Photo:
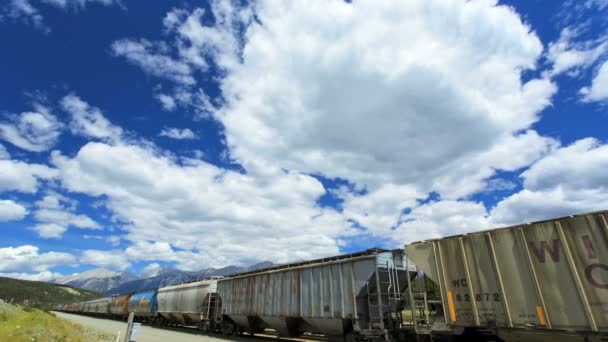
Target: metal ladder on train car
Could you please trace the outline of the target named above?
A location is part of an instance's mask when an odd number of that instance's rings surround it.
[[[206,300],[206,307],[205,314],[201,316],[203,330],[208,330],[212,329],[216,319],[220,299],[218,293],[208,293]]]
[[[369,312],[369,328],[384,331],[384,321],[385,315],[393,312],[397,304],[401,299],[400,287],[397,270],[393,263],[389,260],[379,260],[376,264],[375,276],[370,280],[367,281],[367,288],[368,294],[367,296]]]

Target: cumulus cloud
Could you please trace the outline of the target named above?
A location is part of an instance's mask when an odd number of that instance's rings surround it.
[[[353,4],[337,1],[330,3],[293,1],[277,7],[263,1],[256,9],[261,24],[250,24],[241,63],[230,70],[221,87],[228,102],[216,115],[226,128],[226,137],[233,156],[253,172],[271,165],[346,179],[370,186],[386,183],[406,184],[417,183],[425,192],[436,191],[452,195],[444,177],[481,181],[460,170],[476,161],[478,155],[497,147],[505,139],[526,128],[538,119],[538,112],[547,106],[556,87],[547,79],[537,79],[521,84],[520,70],[534,68],[543,48],[540,41],[510,8],[483,2],[410,1],[406,2],[359,1]],[[301,27],[315,27],[304,31]],[[494,167],[490,164],[475,166]]]
[[[75,257],[71,254],[55,252],[40,253],[38,247],[30,245],[22,245],[24,246],[14,247],[0,248],[0,272],[5,273],[11,273],[18,272],[22,273],[37,272],[43,272],[48,270],[53,267],[60,265],[68,265],[76,263]]]
[[[347,218],[354,221],[358,224],[364,226],[378,235],[386,235],[391,233],[390,228],[398,224],[402,216],[402,209],[417,206],[418,202],[417,200],[426,197],[426,194],[418,191],[413,187],[408,185],[403,185],[385,184],[376,190],[364,195],[356,195],[349,191],[343,191],[337,193],[343,200],[343,215]]]
[[[158,94],[156,98],[160,101],[163,108],[168,111],[173,111],[176,107],[177,106],[176,101],[172,96],[165,94]]]
[[[61,101],[62,108],[71,115],[70,129],[73,134],[89,138],[99,139],[112,142],[117,141],[121,138],[123,131],[120,127],[113,125],[103,114],[99,108],[91,106],[76,95],[71,94],[64,97]]]
[[[85,250],[82,254],[80,258],[80,262],[87,264],[94,265],[100,267],[123,271],[130,267],[131,265],[128,260],[122,252],[122,251],[93,250]]]
[[[495,224],[514,224],[519,222],[539,220],[608,208],[608,174],[602,171],[608,167],[608,146],[588,137],[556,150],[533,165],[521,175],[524,182],[523,190],[499,202],[492,211],[492,219]]]
[[[99,224],[86,215],[80,214],[75,214],[77,202],[62,195],[55,193],[49,193],[36,203],[37,208],[34,213],[35,219],[40,223],[34,226],[34,230],[38,232],[41,237],[46,238],[60,238],[66,230],[70,227],[85,229],[93,229],[98,230],[103,228]]]
[[[19,115],[13,115],[8,122],[0,122],[0,138],[5,140],[16,146],[29,151],[37,152],[46,151],[55,145],[61,133],[63,126],[50,111],[49,109],[41,105],[35,105],[35,111],[29,112],[24,112]]]
[[[22,205],[11,200],[0,200],[0,222],[19,220],[23,219],[28,213],[28,210]]]
[[[290,261],[338,253],[338,239],[349,230],[341,216],[335,210],[316,207],[316,199],[325,193],[325,189],[315,178],[297,173],[281,171],[269,178],[260,178],[222,169],[201,161],[193,161],[187,165],[179,165],[170,157],[141,146],[131,145],[110,145],[102,143],[88,143],[72,159],[55,152],[51,159],[61,172],[61,184],[68,190],[106,198],[104,202],[120,221],[129,223],[123,227],[127,232],[125,239],[138,242],[127,250],[129,256],[144,259],[151,249],[166,260],[173,260],[184,269],[199,269],[206,266],[222,266],[230,264],[244,264],[259,260]],[[173,247],[180,250],[172,252]]]
[[[405,236],[414,221],[424,222],[424,210],[450,211],[440,203],[452,204],[474,214],[471,224],[480,225],[487,222],[488,214],[481,204],[466,200],[472,195],[488,188],[498,170],[513,172],[528,166],[559,147],[557,140],[541,136],[531,128],[558,88],[547,76],[522,82],[524,71],[535,69],[543,51],[542,43],[513,9],[490,1],[411,1],[403,2],[363,0],[351,3],[340,1],[292,1],[279,4],[266,0],[243,6],[231,1],[211,2],[211,11],[174,9],[167,14],[163,22],[168,41],[151,43],[143,40],[119,40],[114,45],[133,47],[138,65],[150,75],[171,80],[167,74],[144,65],[168,65],[165,71],[179,64],[182,71],[173,81],[185,100],[176,100],[173,104],[188,104],[211,115],[223,125],[230,157],[244,167],[251,182],[263,182],[286,170],[288,174],[315,174],[331,179],[345,179],[363,192],[335,191],[343,202],[343,211],[335,222],[354,222],[376,235]],[[208,99],[196,81],[212,66],[221,72],[213,78],[218,84],[222,99]],[[431,193],[439,194],[439,203],[418,204]],[[60,168],[76,173],[72,162],[80,159],[80,155]],[[554,56],[573,47],[569,43],[563,48],[555,47]],[[325,234],[331,238],[352,233],[344,228],[341,233]],[[452,226],[453,232],[464,228],[465,224]],[[561,62],[564,68],[570,68],[572,63]],[[68,160],[59,156],[58,165]],[[308,198],[307,206],[317,198]],[[86,189],[94,194],[101,190]]]
[[[132,246],[128,247],[125,251],[125,255],[131,260],[152,260],[171,261],[175,260],[175,255],[173,250],[171,246],[168,242],[156,242],[140,241],[136,241]]]
[[[156,263],[151,263],[146,266],[142,271],[141,275],[143,278],[154,277],[160,274],[160,272],[162,268],[160,264]]]
[[[56,170],[45,165],[37,164],[30,164],[25,162],[8,159],[0,159],[0,182],[0,192],[5,191],[16,191],[28,193],[36,193],[42,181],[55,178],[57,174]]]
[[[583,101],[587,102],[602,101],[608,100],[608,61],[605,61],[599,69],[590,86],[582,88],[580,92],[583,97]]]
[[[173,35],[175,50],[164,53],[180,56],[180,61],[203,71],[211,64],[224,71],[220,86],[225,102],[223,106],[205,105],[224,126],[231,155],[251,173],[264,173],[269,168],[282,168],[348,179],[363,186],[376,187],[385,184],[415,184],[424,192],[439,191],[450,197],[464,196],[479,189],[498,167],[492,160],[478,161],[477,155],[500,147],[503,142],[530,138],[519,134],[538,119],[538,113],[548,105],[556,87],[548,79],[534,79],[521,84],[521,70],[535,68],[543,45],[511,8],[487,2],[410,1],[397,3],[388,1],[328,2],[293,1],[277,6],[263,0],[250,9],[226,2],[212,2],[211,14],[198,9],[192,11],[172,10],[164,19],[165,30]],[[546,151],[548,140],[538,139],[534,153]],[[203,23],[203,14],[215,18],[214,27]],[[452,178],[470,182],[451,189]],[[484,170],[471,177],[469,170]]]
[[[196,139],[197,137],[195,133],[191,130],[187,128],[183,129],[175,128],[164,128],[159,135],[174,139],[182,140],[189,139]]]
[[[63,226],[55,223],[42,223],[36,224],[33,228],[39,235],[41,237],[47,239],[58,239],[62,237],[63,233],[67,230],[67,226]]]
[[[35,281],[50,282],[63,275],[57,272],[45,271],[37,273],[0,273],[0,277],[4,277],[24,280]]]
[[[467,201],[460,201],[442,200],[429,202],[414,208],[411,212],[404,216],[402,223],[397,228],[395,232],[399,241],[405,244],[410,242],[441,237],[490,228],[490,220],[486,209],[482,203]]]

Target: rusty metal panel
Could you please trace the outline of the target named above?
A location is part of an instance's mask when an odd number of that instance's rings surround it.
[[[608,227],[606,223],[606,212],[596,212],[523,225],[416,243],[406,246],[407,256],[440,286],[446,314],[446,322],[458,326],[536,327],[542,329],[608,331]]]
[[[110,313],[114,315],[128,315],[128,303],[131,296],[131,294],[125,294],[123,295],[116,295],[111,297],[111,302],[109,308]]]

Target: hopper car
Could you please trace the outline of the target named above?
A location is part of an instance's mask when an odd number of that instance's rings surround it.
[[[331,341],[413,341],[430,340],[543,341],[608,341],[608,212],[602,211],[407,244],[403,250],[372,249],[356,253],[277,266],[226,277],[216,277],[140,293],[121,295],[89,302],[60,306],[59,310],[123,319],[132,311],[137,318],[154,324],[192,326],[229,335],[242,333],[255,334],[271,328],[282,337],[293,337],[308,333],[324,334]]]
[[[127,309],[129,313],[133,312],[136,319],[145,321],[150,322],[154,322],[157,317],[157,308],[158,304],[157,299],[157,295],[158,291],[152,290],[153,291],[148,291],[136,293],[132,294],[129,300]]]

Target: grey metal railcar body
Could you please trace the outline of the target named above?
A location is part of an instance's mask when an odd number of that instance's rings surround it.
[[[206,330],[209,328],[210,316],[212,317],[211,323],[213,323],[217,315],[213,309],[217,295],[217,284],[219,277],[212,277],[212,278],[190,283],[187,283],[160,288],[157,295],[158,309],[157,313],[162,319],[164,323],[172,323],[188,325],[197,325]]]
[[[332,340],[350,340],[359,336],[384,339],[401,320],[400,313],[396,308],[407,285],[408,276],[415,276],[415,270],[407,272],[403,251],[399,250],[390,251],[377,249],[372,249],[363,252],[304,262],[284,265],[237,275],[221,279],[218,283],[217,289],[222,301],[222,312],[223,316],[222,329],[224,333],[231,333],[230,329],[255,333],[267,328],[275,329],[282,337],[298,336],[305,332],[320,333],[327,336]],[[233,321],[232,326],[226,321]]]
[[[466,327],[486,328],[508,341],[517,336],[517,341],[546,339],[550,337],[552,341],[605,341],[608,337],[608,213],[604,211],[561,218],[557,219],[415,243],[406,246],[406,254],[429,278],[439,285],[440,293],[410,292],[408,306],[415,313],[410,323],[418,333],[427,334],[448,330],[456,331]]]
[[[109,314],[109,310],[111,302],[111,298],[107,297],[106,298],[102,298],[85,302],[81,305],[83,306],[82,312],[87,314],[101,316],[105,316]]]

